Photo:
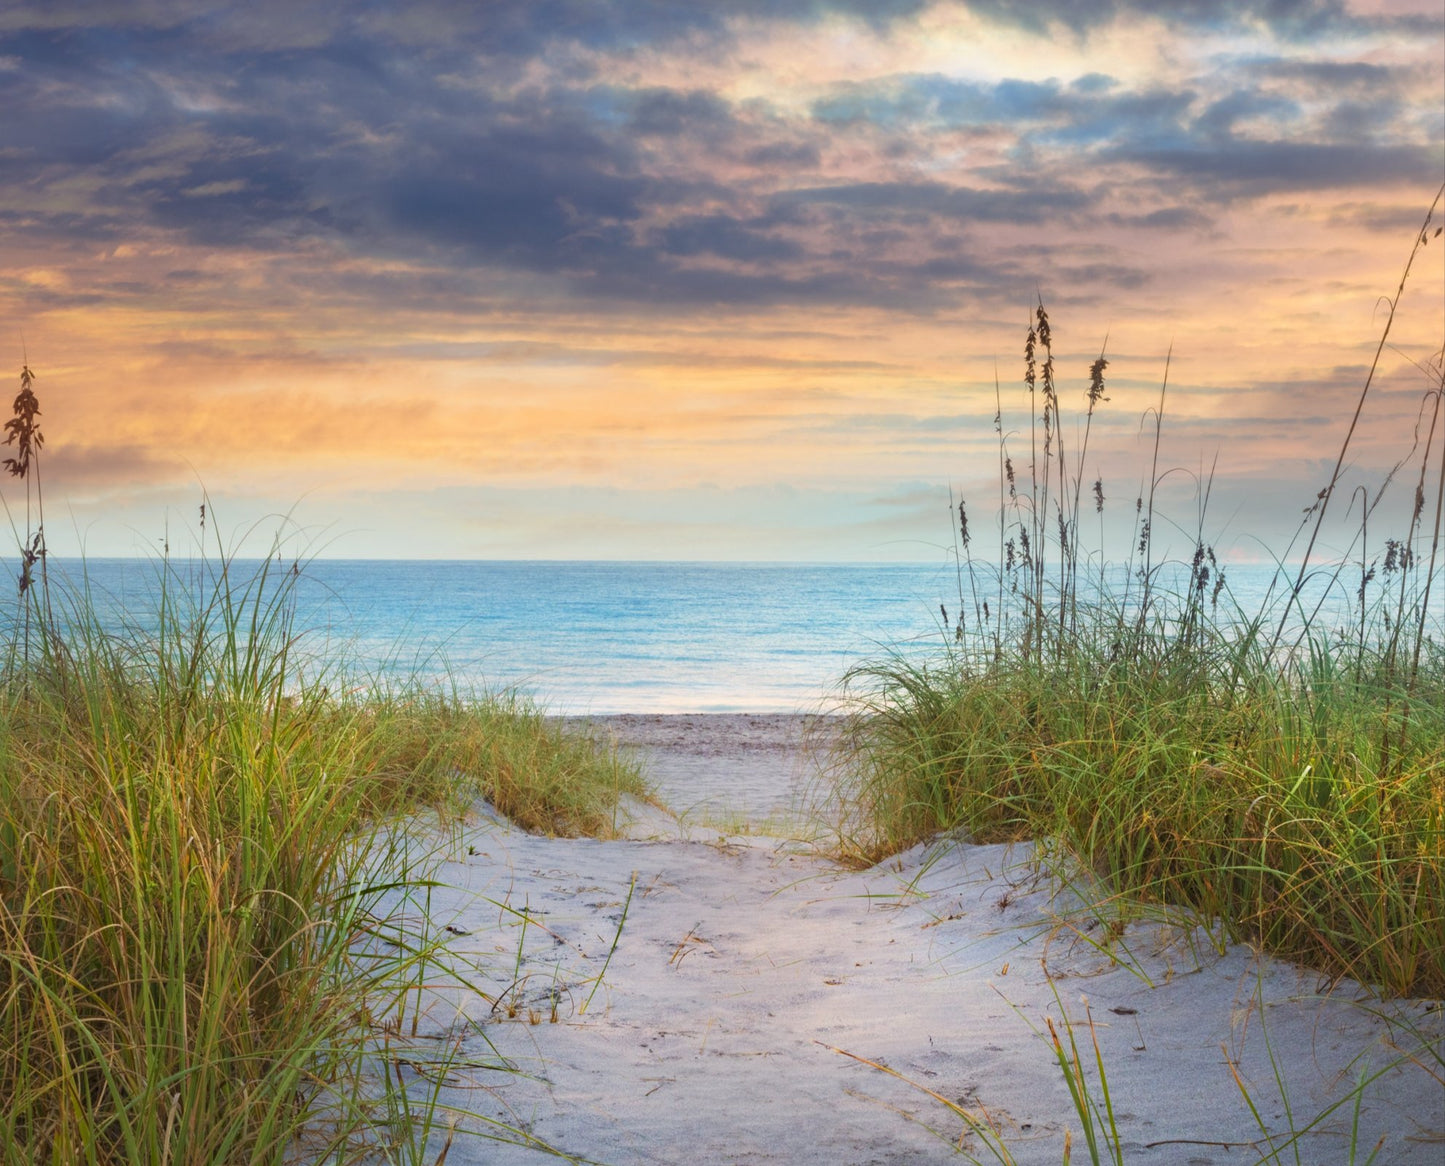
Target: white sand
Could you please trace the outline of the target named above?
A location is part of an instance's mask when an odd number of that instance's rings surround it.
[[[1096,1025],[1127,1163],[1235,1164],[1261,1161],[1270,1152],[1231,1075],[1235,1063],[1271,1133],[1287,1139],[1291,1122],[1275,1076],[1280,1074],[1298,1129],[1374,1072],[1358,1116],[1359,1162],[1385,1137],[1377,1163],[1439,1163],[1445,1155],[1444,1012],[1427,1001],[1377,1004],[1357,988],[1232,946],[1223,955],[1167,923],[1136,919],[1111,940],[1110,919],[1035,873],[1029,847],[973,846],[945,839],[863,873],[845,872],[774,837],[718,833],[707,821],[781,821],[800,778],[797,718],[716,716],[607,718],[604,727],[640,748],[664,799],[685,812],[681,822],[640,812],[632,841],[555,840],[529,836],[483,813],[447,842],[429,925],[449,931],[451,957],[473,984],[434,991],[421,1032],[452,1041],[458,1059],[437,1095],[442,1103],[513,1124],[578,1159],[611,1163],[923,1163],[950,1160],[964,1126],[940,1101],[835,1049],[869,1059],[993,1122],[1018,1163],[1059,1163],[1068,1127],[1077,1163],[1090,1159],[1051,1046],[1034,1032],[1067,1013],[1086,1060],[1093,1061],[1085,999]],[[1299,1163],[1349,1162],[1353,1106],[1349,1102],[1301,1138]],[[447,1164],[546,1162],[537,1150],[459,1135]],[[1423,1036],[1433,1044],[1432,1073],[1401,1059]],[[432,1094],[426,1079],[403,1066],[418,1107]],[[998,1161],[975,1134],[962,1147],[982,1161]],[[502,1055],[521,1072],[490,1069]]]

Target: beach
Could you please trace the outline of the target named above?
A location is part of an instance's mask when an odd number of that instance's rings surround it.
[[[1438,1162],[1445,1133],[1444,1016],[1437,1001],[1381,1001],[1362,988],[1219,940],[1217,931],[1184,928],[1166,908],[1105,903],[1082,874],[1066,887],[1048,873],[1035,844],[985,845],[943,836],[861,872],[842,869],[809,844],[798,807],[816,783],[819,750],[840,723],[797,716],[702,715],[598,717],[588,728],[639,757],[663,807],[625,800],[621,840],[547,838],[518,831],[484,805],[444,830],[418,825],[414,846],[434,854],[436,883],[412,923],[430,936],[444,935],[447,968],[428,978],[418,1040],[450,1061],[440,1075],[417,1058],[395,1061],[414,1108],[434,1116],[431,1150],[453,1164],[546,1162],[543,1144],[577,1161],[616,1163],[919,1163],[953,1160],[1059,1163],[1068,1136],[1076,1162],[1090,1160],[1085,1133],[1049,1034],[1051,1021],[1067,1057],[1073,1037],[1106,1162],[1110,1120],[1096,1065],[1102,1061],[1120,1149],[1126,1162],[1215,1166],[1262,1161],[1349,1162],[1410,1163]],[[509,1141],[495,1122],[519,1129],[537,1142]]]

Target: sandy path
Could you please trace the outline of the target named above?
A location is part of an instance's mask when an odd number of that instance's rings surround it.
[[[807,717],[773,714],[632,714],[563,722],[570,727],[614,740],[641,759],[661,801],[670,809],[671,819],[648,820],[665,836],[707,836],[706,826],[732,826],[733,832],[768,833],[784,838],[797,823],[800,802],[807,794],[816,772],[808,751],[836,739],[842,719],[833,716]]]
[[[1231,1059],[1249,1083],[1270,1132],[1289,1130],[1269,1053],[1272,1048],[1300,1126],[1346,1092],[1355,1080],[1398,1059],[1388,1024],[1347,983],[1328,990],[1318,976],[1234,947],[1221,956],[1165,924],[1138,919],[1117,931],[1029,869],[1030,851],[941,842],[864,873],[848,873],[766,836],[721,836],[686,819],[733,814],[778,818],[787,807],[800,723],[791,718],[639,717],[609,719],[606,727],[641,749],[665,798],[692,810],[682,824],[644,814],[636,832],[669,840],[606,842],[533,838],[482,814],[447,843],[429,913],[433,928],[449,926],[451,956],[477,990],[439,989],[426,1013],[431,1035],[452,1038],[460,1057],[439,1094],[441,1102],[514,1124],[577,1158],[610,1163],[922,1163],[949,1160],[963,1126],[938,1100],[834,1049],[871,1059],[995,1122],[1018,1163],[1059,1163],[1065,1127],[1072,1127],[1077,1162],[1089,1160],[1052,1048],[1031,1030],[1066,1011],[1089,1057],[1084,998],[1092,1009],[1129,1163],[1255,1163],[1268,1151],[1231,1077]],[[1366,1092],[1360,1120],[1361,1163],[1383,1135],[1380,1163],[1438,1163],[1445,1129],[1445,1086],[1415,1066],[1388,1069]],[[1350,1105],[1303,1138],[1302,1163],[1349,1161]],[[466,1137],[454,1142],[448,1164],[545,1162],[537,1150]],[[1441,1041],[1442,1011],[1418,1000],[1384,1008]],[[999,1160],[972,1134],[962,1144],[983,1161]],[[501,1054],[522,1072],[508,1075],[487,1067]],[[412,1095],[420,1105],[429,1086],[413,1073]]]

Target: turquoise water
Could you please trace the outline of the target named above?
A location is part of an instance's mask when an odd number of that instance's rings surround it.
[[[557,713],[598,715],[621,712],[788,712],[826,707],[848,667],[892,649],[919,655],[940,652],[946,640],[939,604],[957,619],[959,582],[953,563],[837,565],[746,563],[343,561],[312,560],[295,576],[297,611],[308,652],[371,674],[418,675],[438,683],[453,679],[464,689],[520,689]],[[92,559],[84,567],[98,608],[141,625],[153,617],[157,564],[140,560]],[[1272,573],[1269,569],[1230,567],[1230,590],[1243,609],[1255,610]],[[215,564],[172,563],[173,576],[201,588]],[[1348,586],[1337,585],[1330,599],[1334,621],[1349,617]],[[80,564],[53,563],[53,576],[77,580]],[[233,578],[248,579],[260,564],[233,563]],[[980,582],[979,603],[997,593]]]
[[[556,713],[601,715],[615,712],[790,711],[818,708],[850,665],[887,647],[942,643],[938,605],[957,590],[952,569],[931,565],[818,565],[662,563],[314,561],[303,565],[295,582],[300,623],[311,630],[308,649],[365,670],[455,679],[463,688],[520,689]],[[156,565],[134,560],[90,560],[85,567],[99,601],[141,621],[153,606]],[[241,563],[232,568],[236,578],[248,577],[259,564]],[[193,566],[176,568],[181,578],[201,573]]]

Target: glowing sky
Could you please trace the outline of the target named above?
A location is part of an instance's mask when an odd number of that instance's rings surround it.
[[[983,518],[996,503],[995,369],[1016,456],[1028,434],[1021,348],[1037,295],[1050,310],[1070,441],[1091,362],[1107,340],[1110,400],[1096,417],[1086,478],[1102,477],[1113,515],[1131,517],[1147,448],[1138,434],[1173,346],[1164,452],[1182,522],[1194,514],[1192,474],[1217,459],[1208,533],[1221,547],[1277,538],[1326,480],[1410,248],[1445,173],[1445,26],[1436,0],[1042,0],[732,0],[414,0],[398,3],[12,0],[0,8],[0,354],[14,387],[24,353],[39,378],[51,551],[135,554],[192,525],[203,487],[232,531],[268,512],[291,512],[326,554],[396,557],[930,559],[949,538],[949,486]],[[1403,454],[1445,330],[1445,237],[1420,251],[1352,462],[1355,482],[1374,483]]]

